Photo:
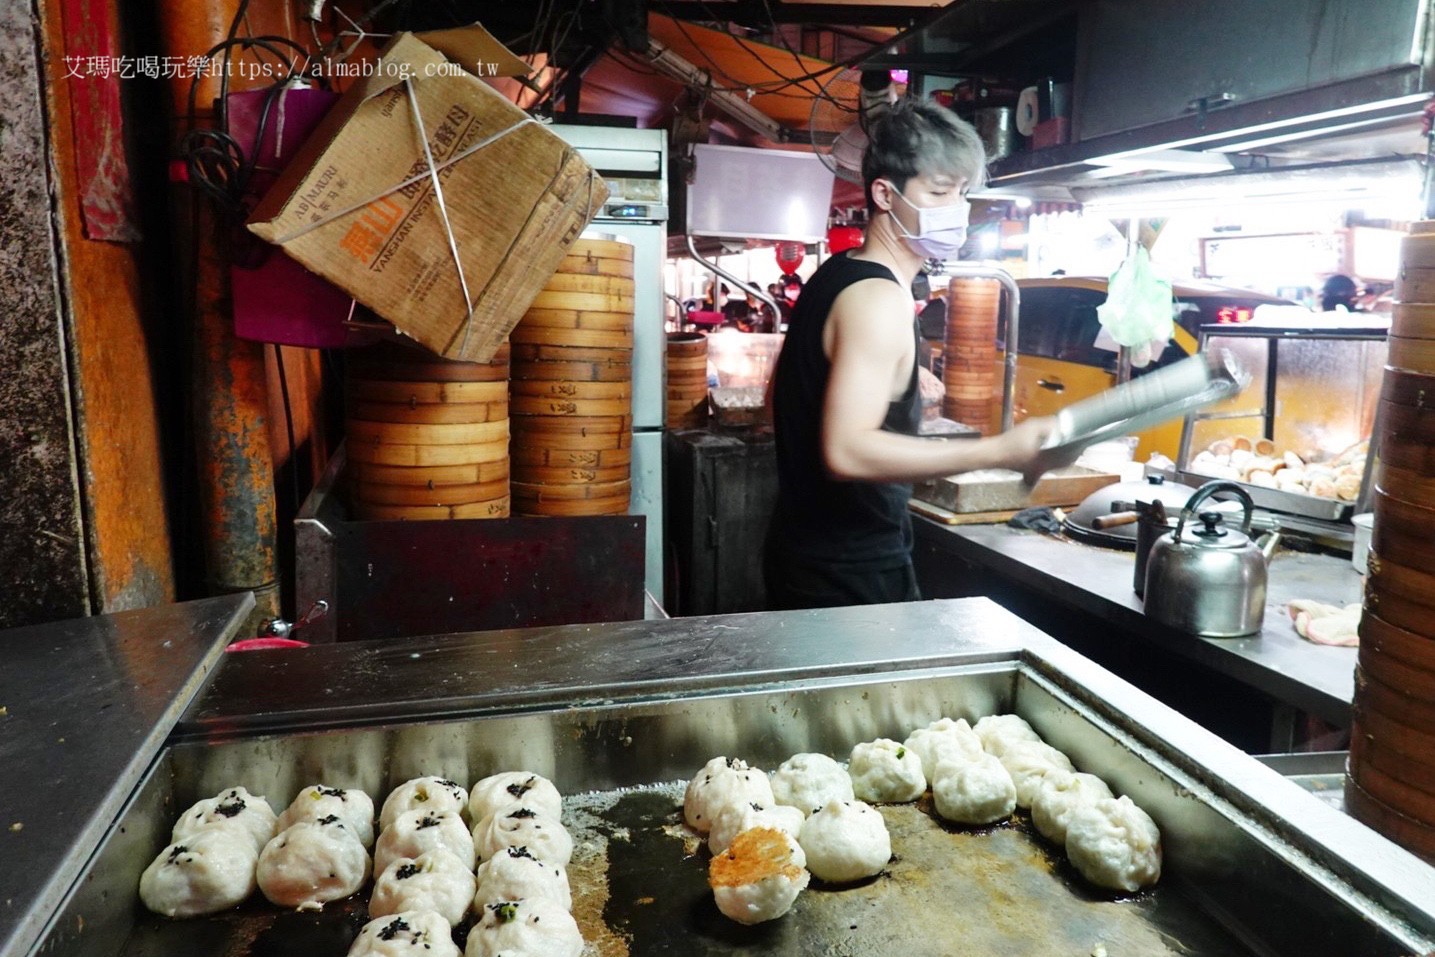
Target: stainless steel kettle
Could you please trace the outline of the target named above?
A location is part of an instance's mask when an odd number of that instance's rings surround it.
[[[1279,541],[1279,533],[1272,533],[1259,545],[1249,537],[1253,508],[1251,497],[1236,483],[1215,480],[1200,487],[1185,505],[1175,529],[1157,538],[1148,557],[1145,585],[1145,614],[1167,625],[1188,633],[1210,637],[1240,637],[1258,633],[1262,627],[1267,591],[1267,564]],[[1197,512],[1197,506],[1218,492],[1232,492],[1241,502],[1245,511],[1240,531],[1226,527],[1221,513],[1214,511]],[[1200,528],[1190,524],[1193,516],[1199,519]]]

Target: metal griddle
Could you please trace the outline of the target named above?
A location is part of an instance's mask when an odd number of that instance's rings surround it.
[[[785,957],[891,957],[951,957],[956,941],[968,957],[1052,954],[1088,955],[1102,945],[1114,957],[1239,957],[1255,953],[1209,920],[1175,882],[1133,897],[1114,897],[1084,884],[1057,848],[1042,839],[1024,816],[1007,826],[963,829],[940,821],[926,796],[920,803],[880,808],[892,837],[895,858],[881,876],[853,885],[833,886],[815,882],[784,919],[751,928],[732,922],[718,912],[705,879],[710,856],[681,821],[682,783],[635,790],[590,794],[571,800],[565,816],[580,849],[568,869],[575,894],[574,912],[589,946],[584,956],[773,954]],[[316,914],[283,913],[258,901],[218,918],[175,922],[147,915],[130,939],[124,957],[166,957],[177,953],[272,957],[342,957],[365,919],[362,894]]]
[[[319,914],[282,913],[258,900],[217,918],[170,922],[142,912],[135,890],[139,873],[161,846],[177,813],[197,798],[238,782],[281,803],[312,781],[362,787],[378,798],[407,778],[430,772],[469,782],[497,770],[525,767],[551,777],[565,795],[565,818],[579,844],[570,872],[587,957],[693,955],[1055,957],[1186,955],[1403,955],[1435,951],[1435,871],[1234,749],[985,600],[960,600],[885,607],[544,629],[485,636],[444,636],[366,655],[362,645],[332,646],[313,655],[236,656],[142,782],[36,952],[81,957],[325,957],[342,955],[364,918],[362,900],[331,905]],[[734,755],[769,769],[800,750],[845,757],[855,742],[904,734],[944,714],[969,718],[1008,711],[1023,715],[1053,745],[1148,810],[1161,827],[1166,854],[1163,881],[1148,893],[1120,899],[1088,887],[1026,823],[973,831],[941,824],[924,804],[884,808],[897,857],[881,877],[841,891],[814,884],[781,921],[746,929],[719,916],[706,885],[707,852],[678,822],[682,784],[714,754]],[[272,700],[263,714],[250,697],[276,694],[252,679],[282,666],[295,688],[325,688],[322,712]],[[514,662],[550,662],[541,675],[523,674]],[[338,669],[332,657],[347,646],[355,657]]]

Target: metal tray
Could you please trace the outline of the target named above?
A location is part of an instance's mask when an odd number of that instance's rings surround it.
[[[569,669],[601,674],[604,646],[620,663],[608,687],[564,688],[556,677],[538,692],[511,691],[392,709],[412,717],[388,721],[374,703],[354,727],[283,725],[283,712],[266,717],[273,734],[210,731],[170,747],[145,779],[43,942],[41,954],[145,957],[168,955],[342,955],[363,919],[361,899],[311,914],[282,913],[258,900],[215,918],[170,923],[144,913],[135,900],[138,874],[161,846],[178,809],[238,782],[278,803],[313,781],[364,788],[377,797],[409,777],[432,772],[468,782],[496,770],[523,767],[551,776],[566,795],[565,819],[580,844],[574,863],[575,914],[589,946],[584,955],[973,955],[1214,955],[1406,955],[1435,949],[1435,872],[1134,689],[985,602],[966,601],[788,615],[729,616],[581,629],[556,629],[525,640],[540,661],[547,641],[566,650]],[[1147,809],[1162,827],[1166,871],[1156,889],[1120,900],[1089,889],[1025,823],[979,831],[943,826],[924,804],[884,809],[898,857],[881,877],[856,888],[811,888],[784,919],[754,928],[739,927],[718,916],[706,886],[706,855],[679,825],[681,784],[712,755],[736,755],[770,769],[795,752],[821,751],[844,759],[853,744],[880,736],[897,737],[941,715],[975,717],[1009,711],[1020,713],[1051,743]],[[395,659],[451,677],[464,674],[463,647],[490,664],[508,645],[444,636]],[[840,667],[786,668],[780,659],[807,638],[826,634],[837,648],[862,629],[878,652]],[[711,640],[731,631],[720,675],[699,673],[719,656]],[[927,667],[908,658],[918,636],[930,655]],[[643,649],[616,639],[639,633]]]
[[[1255,485],[1235,480],[1220,479],[1240,485],[1251,497],[1255,507],[1288,514],[1334,522],[1348,522],[1355,509],[1354,503]],[[1166,473],[1179,481],[1198,486],[1218,478],[1189,470],[1176,470]]]

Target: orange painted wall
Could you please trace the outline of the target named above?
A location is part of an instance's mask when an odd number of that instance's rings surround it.
[[[81,78],[65,79],[65,28],[57,2],[41,2],[52,169],[58,194],[55,204],[61,241],[60,280],[68,301],[68,340],[87,542],[94,611],[103,613],[173,601],[175,597],[170,532],[166,515],[162,462],[151,366],[141,314],[139,246],[90,240],[84,237],[71,110],[71,83],[87,82]]]

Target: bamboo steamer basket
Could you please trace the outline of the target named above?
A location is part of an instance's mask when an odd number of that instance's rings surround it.
[[[587,361],[575,360],[515,361],[512,366],[512,383],[536,381],[591,382],[631,382],[632,366],[630,358],[621,360]]]
[[[1385,621],[1376,613],[1368,612],[1362,615],[1360,627],[1361,650],[1401,661],[1411,666],[1435,673],[1435,636],[1396,627]],[[1435,700],[1429,703],[1432,720],[1430,727],[1435,731]]]
[[[1435,219],[1411,223],[1409,232],[1401,242],[1400,263],[1402,270],[1414,268],[1418,269],[1435,267]]]
[[[631,347],[599,347],[553,344],[513,342],[513,365],[552,361],[559,362],[607,363],[614,362],[631,364],[632,356]]]
[[[1394,369],[1388,366],[1384,370],[1380,399],[1399,405],[1428,410],[1435,410],[1435,374],[1423,374]]]
[[[1368,795],[1388,808],[1404,815],[1428,828],[1435,827],[1430,822],[1435,819],[1435,808],[1431,808],[1432,796],[1423,790],[1409,785],[1393,778],[1364,761],[1357,763],[1351,761],[1352,775],[1357,785]]]
[[[1424,374],[1435,372],[1435,339],[1407,338],[1392,334],[1387,338],[1389,350],[1387,361],[1388,365],[1397,369]]]
[[[382,521],[421,521],[463,519],[492,519],[509,517],[511,510],[510,498],[504,498],[491,501],[449,506],[397,506],[356,503],[355,513],[361,520]]]
[[[506,460],[475,464],[444,466],[414,467],[381,466],[362,462],[349,462],[348,474],[357,481],[383,485],[407,485],[431,488],[447,486],[470,485],[507,479],[510,473],[510,462]]]
[[[985,313],[986,307],[997,307],[1002,291],[1001,283],[997,279],[956,277],[950,280],[948,286],[949,315],[957,308],[968,308]]]
[[[1422,408],[1394,403],[1383,399],[1380,405],[1381,424],[1385,438],[1391,437],[1414,444],[1435,445],[1435,409]]]
[[[1435,671],[1396,658],[1381,651],[1362,648],[1358,653],[1358,662],[1363,673],[1369,678],[1391,688],[1399,689],[1404,695],[1435,706]],[[1374,609],[1370,613],[1379,614],[1381,609]],[[1400,628],[1391,622],[1390,627]],[[1435,761],[1435,751],[1430,758]]]
[[[623,515],[628,513],[630,506],[630,499],[626,496],[603,500],[565,501],[547,501],[525,500],[515,495],[513,499],[515,514],[534,517],[577,517],[603,515]]]
[[[573,292],[569,291],[544,289],[539,292],[530,305],[529,309],[570,310],[584,312],[632,312],[635,306],[630,283],[630,291],[626,293],[602,291]]]
[[[509,415],[509,404],[507,400],[494,402],[450,404],[443,403],[423,404],[392,403],[351,400],[347,406],[347,415],[353,420],[402,424],[471,424],[491,422],[507,419]]]
[[[1352,734],[1350,753],[1350,766],[1358,771],[1369,768],[1405,785],[1435,794],[1435,766],[1427,755],[1423,760],[1413,760],[1408,756],[1380,744],[1366,733]]]
[[[519,431],[514,437],[512,447],[516,455],[519,451],[530,452],[540,451],[547,452],[627,450],[631,447],[632,432],[556,433],[527,434]]]
[[[1435,339],[1435,303],[1413,303],[1399,302],[1394,305],[1390,334],[1399,337],[1424,340]]]
[[[625,416],[631,414],[631,397],[612,399],[585,399],[515,395],[510,400],[511,413],[516,417],[584,417]]]
[[[1355,724],[1364,724],[1367,743],[1373,743],[1386,750],[1404,754],[1420,763],[1428,765],[1435,761],[1435,753],[1420,750],[1429,736],[1435,735],[1435,703],[1424,701],[1406,694],[1367,672],[1363,665],[1356,668],[1357,701],[1353,711]],[[1372,728],[1378,729],[1384,736],[1372,733]],[[1426,738],[1410,737],[1411,732]]]
[[[1378,611],[1378,602],[1396,598],[1407,604],[1413,604],[1424,609],[1424,613],[1411,611],[1422,616],[1421,620],[1410,629],[1417,633],[1435,636],[1435,574],[1412,569],[1380,557],[1378,553],[1372,553],[1367,560],[1368,570],[1367,589],[1374,593],[1375,602],[1367,601],[1367,608]],[[1387,618],[1391,623],[1399,625],[1393,618]]]
[[[520,322],[530,328],[575,329],[623,332],[631,332],[634,320],[632,313],[601,311],[588,311],[530,308]]]
[[[396,467],[429,467],[475,465],[508,461],[509,443],[506,437],[496,441],[454,445],[433,445],[387,444],[349,441],[346,447],[348,460],[372,465]]]
[[[707,423],[708,413],[707,340],[705,336],[695,333],[673,333],[668,336],[666,359],[667,385],[665,411],[665,421],[668,429],[701,428]]]
[[[509,435],[509,423],[507,419],[478,423],[414,424],[370,421],[350,419],[347,424],[347,432],[351,441],[358,444],[437,446],[481,444],[506,440]]]
[[[943,414],[947,417],[979,429],[984,436],[993,432],[992,395],[996,387],[996,334],[999,316],[1001,287],[997,280],[975,279],[953,279],[950,284],[942,378],[945,391]]]
[[[442,485],[431,488],[425,486],[376,484],[360,480],[355,482],[353,493],[356,500],[367,504],[412,506],[425,505],[445,505],[450,506],[492,501],[507,497],[509,493],[509,478],[505,478],[494,481],[464,485]]]
[[[633,287],[630,245],[585,239],[575,246],[513,331],[513,373],[509,398],[513,429],[511,494],[515,513],[527,515],[581,515],[627,512],[631,473]]]
[[[485,382],[502,381],[508,379],[509,345],[502,344],[489,362],[472,362],[444,359],[415,347],[391,343],[386,343],[357,350],[351,350],[346,359],[351,378],[370,380],[395,380],[446,382]]]
[[[632,381],[610,382],[576,382],[565,380],[518,380],[511,383],[510,388],[511,395],[541,398],[600,400],[631,399]]]
[[[1357,668],[1355,712],[1358,716],[1373,714],[1390,720],[1401,726],[1411,728],[1427,734],[1435,734],[1435,704],[1413,698],[1398,691],[1366,672],[1364,668]],[[1390,743],[1382,742],[1383,746],[1392,747]]]
[[[559,346],[611,350],[624,350],[631,354],[633,339],[631,330],[585,329],[527,325],[521,320],[511,334],[511,341],[516,344],[547,346]]]
[[[574,468],[597,469],[631,465],[631,450],[627,448],[595,449],[562,449],[526,447],[515,445],[511,450],[511,465],[545,468]]]
[[[1372,551],[1382,559],[1415,571],[1435,575],[1435,548],[1430,547],[1435,538],[1435,510],[1418,507],[1377,490],[1374,499],[1375,520],[1372,537]]]
[[[621,465],[603,467],[563,466],[556,467],[521,465],[513,466],[512,480],[525,485],[572,485],[607,484],[629,480],[631,471],[629,462]]]
[[[671,430],[690,429],[699,429],[706,426],[709,416],[709,411],[706,399],[700,402],[668,402],[665,408],[665,417],[667,428]]]
[[[597,483],[551,484],[512,482],[511,487],[515,497],[527,500],[560,501],[602,500],[629,496],[631,492],[631,483],[627,478],[613,482]]]
[[[1378,416],[1380,458],[1374,472],[1374,522],[1362,620],[1354,705],[1355,723],[1346,784],[1347,805],[1352,814],[1396,841],[1435,860],[1435,547],[1435,509],[1426,507],[1435,488],[1435,334],[1435,306],[1409,304],[1409,297],[1424,294],[1435,271],[1435,223],[1416,224],[1402,246],[1402,303],[1396,306]]]
[[[632,263],[634,256],[634,248],[632,244],[612,239],[606,239],[589,236],[580,236],[572,245],[565,256],[565,260],[576,259],[607,259]]]
[[[506,402],[508,397],[507,380],[471,382],[388,380],[364,380],[351,378],[346,385],[346,398],[350,401],[392,403],[408,405],[471,404]]]
[[[563,274],[574,275],[606,276],[630,279],[634,277],[634,267],[631,259],[622,259],[573,255],[569,254],[562,259],[558,268]]]
[[[548,292],[565,292],[585,294],[596,294],[606,297],[632,298],[634,291],[634,281],[630,278],[598,274],[567,272],[561,264],[545,284],[544,290]]]
[[[1435,827],[1431,827],[1392,810],[1370,796],[1352,780],[1348,778],[1345,787],[1345,797],[1347,809],[1355,817],[1396,842],[1435,864]]]
[[[1394,294],[1397,303],[1410,304],[1435,304],[1435,267],[1402,266],[1396,280]]]
[[[608,435],[632,432],[632,415],[606,415],[602,416],[528,416],[513,420],[515,431],[526,437],[572,435]]]
[[[1390,498],[1412,503],[1419,502],[1435,502],[1435,475],[1423,475],[1418,472],[1397,467],[1381,459],[1375,466],[1373,476],[1376,491]]]

